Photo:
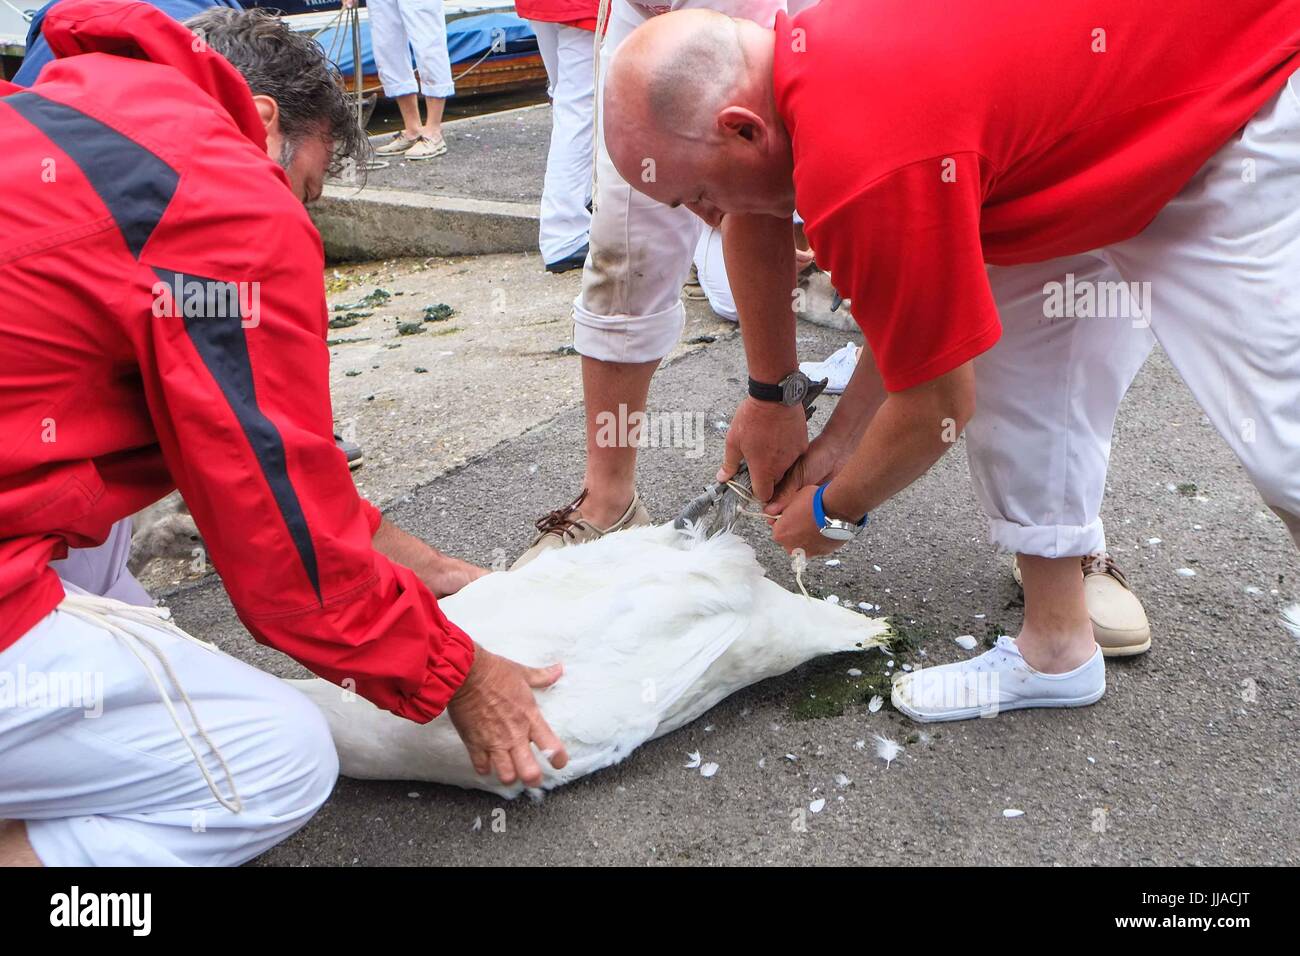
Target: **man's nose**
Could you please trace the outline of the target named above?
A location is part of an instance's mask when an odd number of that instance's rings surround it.
[[[711,227],[718,228],[723,217],[723,213],[710,203],[703,201],[685,203],[686,207]]]

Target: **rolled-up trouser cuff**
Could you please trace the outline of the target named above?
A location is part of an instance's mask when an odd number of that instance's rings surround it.
[[[1053,525],[1043,526],[1028,526],[997,518],[989,518],[989,540],[1003,551],[1049,558],[1073,557],[1106,551],[1103,522],[1099,519],[1084,526]]]
[[[680,300],[668,308],[652,314],[639,316],[626,315],[604,316],[595,314],[585,309],[579,299],[574,302],[574,347],[581,355],[601,361],[632,363],[656,361],[665,357],[679,340],[685,321],[684,308]]]

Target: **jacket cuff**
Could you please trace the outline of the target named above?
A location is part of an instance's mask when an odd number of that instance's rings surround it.
[[[431,647],[429,666],[424,683],[416,694],[403,699],[393,713],[417,723],[425,723],[439,716],[466,679],[474,660],[475,646],[471,638],[457,626],[443,618],[444,629]]]
[[[368,524],[370,535],[373,538],[383,520],[382,512],[370,502],[362,497],[361,502],[362,512]]]

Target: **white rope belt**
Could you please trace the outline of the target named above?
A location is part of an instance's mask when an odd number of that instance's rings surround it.
[[[140,662],[154,685],[178,732],[188,748],[210,791],[222,806],[233,813],[241,813],[243,806],[227,762],[202,726],[194,707],[163,650],[139,631],[149,629],[170,633],[218,654],[216,646],[187,634],[174,623],[168,608],[131,605],[114,599],[86,594],[67,594],[57,610],[111,633],[129,649]],[[193,736],[186,730],[161,679],[141,649],[146,647],[158,661],[189,712],[197,737],[204,742],[220,766],[229,789],[230,797],[222,794],[193,740]]]

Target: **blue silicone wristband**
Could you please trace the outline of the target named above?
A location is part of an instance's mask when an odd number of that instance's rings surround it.
[[[813,499],[813,511],[816,524],[819,529],[825,528],[826,518],[823,501],[823,495],[830,482],[828,482],[818,487]],[[864,527],[867,523],[870,514],[864,514],[862,518],[856,523],[859,528]]]
[[[813,512],[816,525],[820,529],[824,528],[826,519],[823,502],[823,494],[829,482],[818,487],[813,498]]]

